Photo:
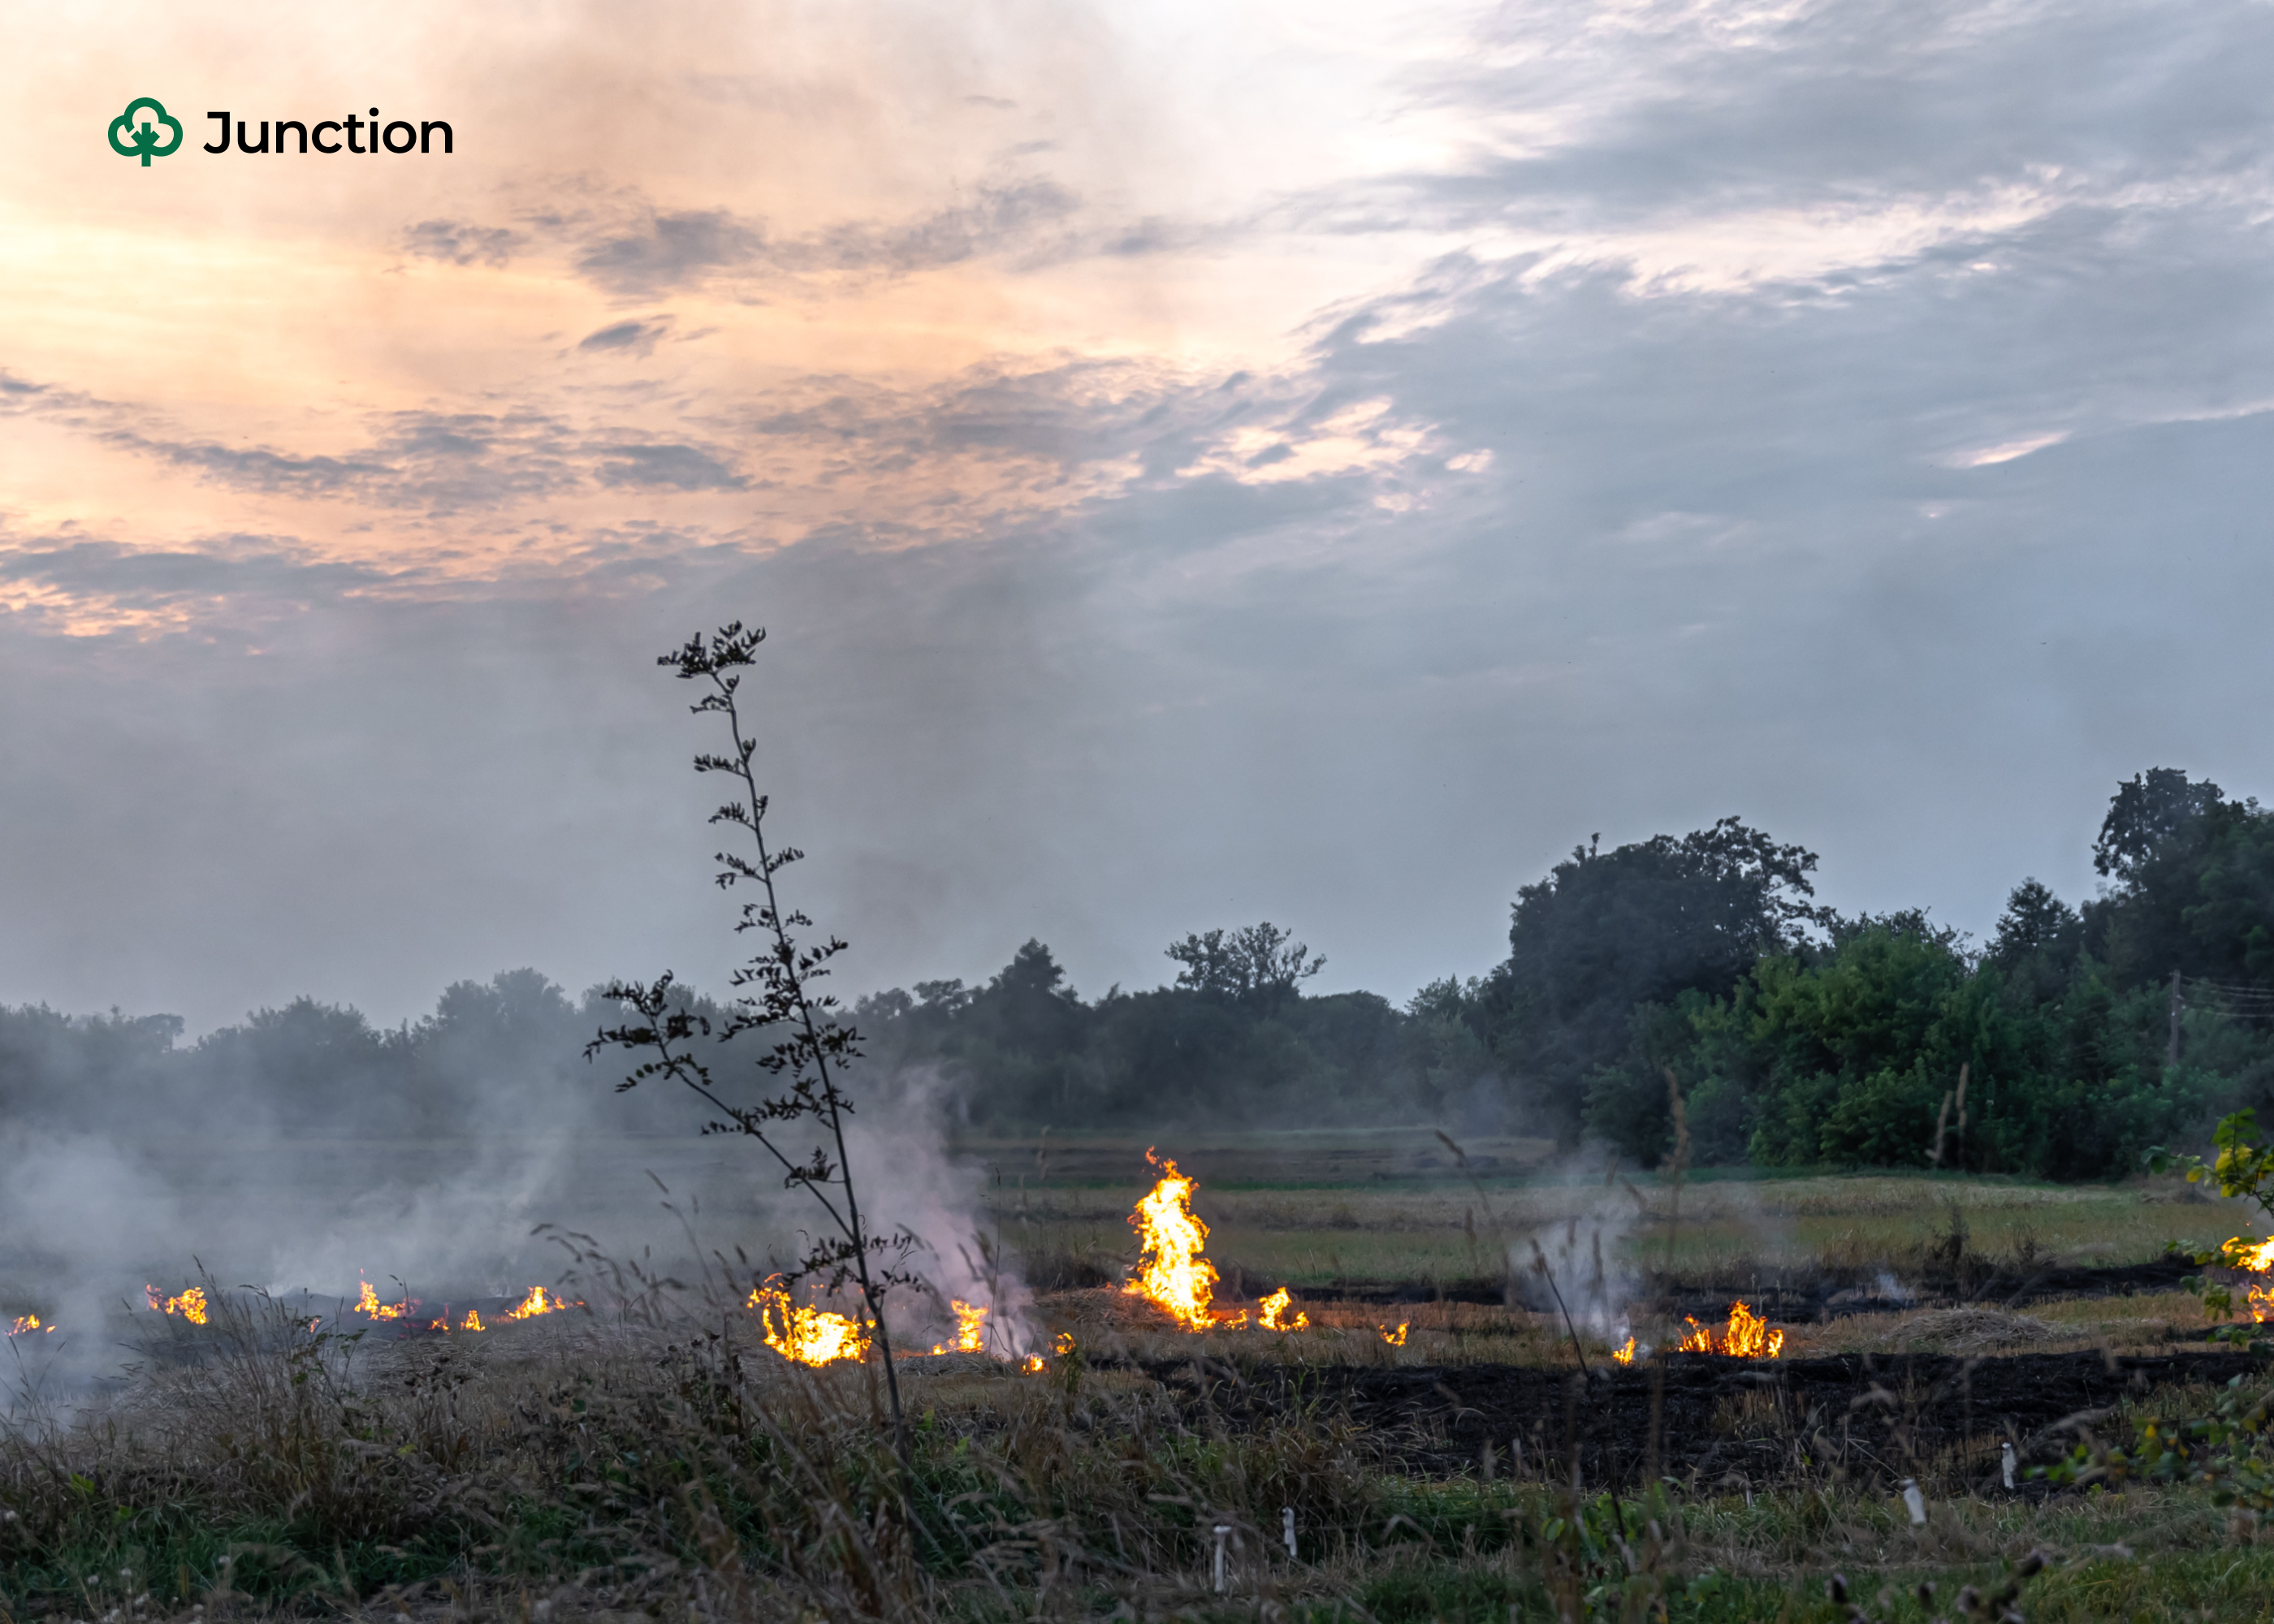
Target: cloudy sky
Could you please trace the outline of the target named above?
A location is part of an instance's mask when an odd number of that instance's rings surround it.
[[[398,1021],[453,980],[531,964],[570,986],[667,966],[714,982],[733,954],[688,754],[709,742],[653,655],[726,618],[766,625],[758,724],[780,832],[809,851],[794,898],[854,942],[846,990],[994,970],[1030,935],[1051,944],[1084,993],[1162,981],[1173,936],[1269,917],[1329,955],[1322,983],[1390,994],[1496,959],[1513,891],[1593,832],[1612,844],[1736,814],[1822,853],[1821,897],[1846,909],[1921,905],[1980,933],[2024,874],[2085,895],[2090,838],[2116,778],[2165,763],[2270,795],[2267,492],[2274,456],[2274,305],[2267,297],[2274,11],[2236,4],[392,4],[319,17],[290,5],[7,4],[0,281],[0,1002],[181,1012],[198,1031],[305,991]],[[373,108],[454,126],[453,155],[205,154],[213,111],[312,123]],[[145,168],[109,150],[105,124],[142,94],[183,118],[184,148]]]

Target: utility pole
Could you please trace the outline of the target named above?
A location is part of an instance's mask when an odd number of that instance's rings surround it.
[[[2180,1055],[2180,1013],[2182,999],[2182,982],[2180,971],[2175,967],[2172,974],[2169,1004],[2169,1031],[2167,1066],[2175,1070],[2179,1064]]]

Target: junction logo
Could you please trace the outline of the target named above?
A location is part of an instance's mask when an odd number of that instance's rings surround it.
[[[155,98],[136,98],[109,127],[109,140],[113,151],[124,157],[139,157],[142,167],[149,167],[152,158],[170,155],[181,147],[184,133],[181,123],[169,115],[163,104]],[[153,121],[169,133],[162,137]]]
[[[249,120],[233,120],[230,110],[208,111],[204,117],[219,124],[215,140],[198,148],[209,154],[285,153],[335,154],[343,151],[358,154],[455,154],[455,133],[449,122],[438,120],[381,122],[380,108],[373,107],[367,120],[352,113],[343,120],[275,120],[264,119],[258,122],[257,135]],[[148,167],[153,158],[171,155],[183,146],[184,127],[156,98],[137,98],[109,124],[109,141],[113,151]]]

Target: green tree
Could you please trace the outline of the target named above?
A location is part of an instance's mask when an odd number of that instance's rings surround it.
[[[1495,1056],[1534,1111],[1567,1140],[1579,1131],[1589,1080],[1599,1067],[1615,1062],[1630,1043],[1631,1015],[1638,1004],[1668,1002],[1685,989],[1725,997],[1764,955],[1793,951],[1826,915],[1810,903],[1816,856],[1728,817],[1681,838],[1661,835],[1602,853],[1594,844],[1578,848],[1543,880],[1520,889],[1511,914],[1510,957],[1489,976],[1480,1002]]]
[[[1323,955],[1308,956],[1307,945],[1292,941],[1292,934],[1266,921],[1237,930],[1212,929],[1203,934],[1191,934],[1165,950],[1167,956],[1182,966],[1175,979],[1176,987],[1207,996],[1258,1004],[1275,1009],[1299,995],[1301,982],[1317,975],[1326,962]]]

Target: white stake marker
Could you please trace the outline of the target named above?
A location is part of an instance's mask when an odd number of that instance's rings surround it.
[[[2002,1455],[2001,1462],[2004,1487],[2010,1491],[2015,1487],[2015,1476],[2016,1456],[2013,1445],[2008,1441],[2001,1444]]]
[[[1291,1507],[1283,1507],[1283,1537],[1290,1560],[1295,1560],[1298,1555],[1294,1510]]]
[[[1927,1522],[1923,1494],[1913,1479],[1907,1478],[1903,1480],[1902,1498],[1913,1526],[1922,1526]]]
[[[1231,1530],[1230,1525],[1215,1525],[1214,1577],[1216,1593],[1224,1594],[1227,1589],[1225,1561],[1225,1543]]]

